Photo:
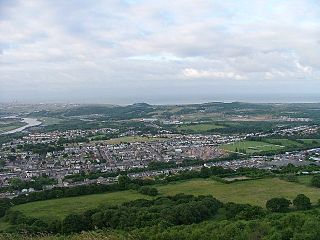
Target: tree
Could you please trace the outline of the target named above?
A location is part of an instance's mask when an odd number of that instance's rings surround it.
[[[104,213],[102,212],[98,212],[94,214],[93,214],[91,218],[92,218],[93,225],[98,228],[103,228],[105,225]]]
[[[7,199],[0,199],[0,217],[3,217],[8,209],[9,209],[11,205],[10,206],[10,201]]]
[[[67,216],[66,216],[62,223],[62,232],[65,233],[75,233],[80,232],[83,230],[87,230],[88,228],[88,219],[85,219],[83,215],[79,214],[71,214]]]
[[[24,214],[19,211],[8,211],[5,216],[5,221],[6,221],[13,225],[18,224],[20,224],[24,222],[25,218],[26,218]]]
[[[289,210],[289,207],[291,203],[291,201],[285,198],[273,198],[269,200],[268,200],[266,204],[266,208],[271,211],[274,212],[285,212]]]
[[[293,174],[289,175],[286,177],[286,179],[287,181],[292,182],[298,182],[298,179],[296,175],[291,175]]]
[[[227,218],[230,219],[232,218],[249,220],[254,219],[256,219],[264,216],[265,214],[265,212],[262,207],[254,206],[252,206],[248,204],[239,204],[230,202],[225,204],[226,214]]]
[[[210,175],[210,169],[206,167],[202,167],[200,171],[200,176],[203,178],[208,178]]]
[[[121,189],[126,189],[131,182],[131,179],[126,175],[119,175],[118,178],[118,183]]]
[[[5,166],[6,162],[5,160],[1,159],[0,162],[0,168],[3,168]]]
[[[14,155],[10,155],[6,157],[10,160],[8,161],[15,161],[16,160],[16,156]]]
[[[320,188],[320,175],[315,175],[317,176],[313,176],[313,178],[311,180],[311,184],[312,186]]]
[[[293,205],[297,208],[295,209],[302,210],[306,210],[311,208],[311,203],[309,198],[303,194],[299,194],[299,196],[298,194],[294,200],[293,201]]]
[[[11,180],[9,181],[13,189],[18,190],[20,190],[28,187],[26,182],[18,178],[11,178],[13,179],[9,179]]]
[[[154,196],[158,195],[158,190],[156,188],[152,188],[147,186],[144,186],[140,188],[139,191],[141,193],[145,195]]]

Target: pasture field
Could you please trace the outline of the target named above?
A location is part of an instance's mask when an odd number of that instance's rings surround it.
[[[289,182],[275,178],[267,178],[263,179],[253,180],[235,182],[230,184],[227,184],[210,180],[196,179],[194,180],[172,183],[158,187],[160,194],[173,195],[180,193],[199,195],[206,195],[210,194],[224,202],[248,203],[250,204],[265,207],[266,201],[274,197],[285,197],[292,200],[298,194],[302,193],[309,197],[313,203],[316,203],[320,197],[320,189],[315,188],[296,183]]]
[[[185,114],[180,118],[184,121],[226,121],[226,119],[224,115],[220,113],[217,112],[213,113],[204,113],[199,112],[190,114]]]
[[[289,182],[275,178],[265,178],[265,179],[242,181],[227,184],[215,181],[211,179],[196,179],[185,181],[181,181],[168,184],[155,186],[161,195],[174,195],[180,193],[199,195],[206,195],[210,194],[224,202],[247,203],[264,207],[267,200],[273,197],[285,197],[292,200],[298,194],[302,193],[309,197],[315,204],[320,198],[320,189],[307,186],[302,184]],[[124,202],[143,198],[148,199],[152,198],[145,195],[140,194],[132,190],[109,193],[99,194],[58,199],[34,202],[14,206],[12,210],[20,211],[29,216],[42,217],[53,217],[62,218],[68,214],[80,212],[97,207],[102,204],[119,204]]]
[[[42,117],[38,119],[42,122],[42,124],[47,126],[51,125],[55,125],[60,123],[64,121],[65,120],[57,118],[49,117]]]
[[[299,183],[310,186],[312,177],[314,176],[312,175],[299,175],[301,176],[297,176],[298,180]]]
[[[27,125],[26,123],[17,121],[18,122],[14,122],[7,124],[0,124],[0,134],[5,132],[13,130],[24,126]]]
[[[266,142],[277,145],[281,145],[287,147],[301,147],[303,144],[297,142],[293,140],[285,139],[267,139]]]
[[[320,139],[299,139],[302,141],[307,144],[310,144],[314,142],[320,143]]]
[[[211,130],[224,128],[224,126],[219,125],[211,123],[207,123],[209,124],[199,124],[185,125],[181,125],[177,127],[177,130],[180,132],[186,132],[201,133],[211,131]]]
[[[51,217],[62,218],[71,213],[77,213],[86,211],[86,210],[95,208],[102,204],[106,204],[115,205],[125,202],[143,198],[148,199],[149,197],[136,192],[137,191],[129,190],[127,191],[123,191],[107,193],[81,196],[41,201],[28,203],[20,205],[14,206],[12,210],[20,211],[24,213],[29,216],[40,217]]]
[[[124,143],[141,142],[146,142],[157,141],[164,140],[164,138],[145,137],[141,136],[128,136],[126,137],[121,137],[113,139],[112,139],[105,141],[109,144],[117,144]]]
[[[257,152],[267,151],[278,150],[283,148],[284,146],[277,145],[264,142],[254,141],[238,141],[240,142],[236,142],[229,144],[224,144],[219,147],[225,150],[235,152],[237,148],[238,150],[242,149],[245,149],[248,154],[259,153]]]

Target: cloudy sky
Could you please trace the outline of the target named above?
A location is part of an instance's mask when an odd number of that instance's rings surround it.
[[[0,102],[97,102],[122,104],[137,102],[162,103],[177,103],[238,100],[245,101],[320,101],[320,4],[318,0],[150,0],[0,0]]]

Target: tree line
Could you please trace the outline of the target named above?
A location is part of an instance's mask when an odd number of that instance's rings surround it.
[[[43,155],[49,153],[47,152],[63,151],[65,146],[53,143],[37,143],[35,144],[29,144],[19,145],[18,144],[17,149],[20,149],[24,151],[31,152],[35,154],[38,154]]]

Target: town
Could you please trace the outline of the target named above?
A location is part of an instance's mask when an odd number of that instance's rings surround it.
[[[120,133],[119,129],[111,128],[105,128],[85,130],[75,130],[44,132],[31,131],[20,139],[15,139],[2,145],[0,151],[1,170],[0,177],[0,185],[3,190],[12,185],[13,180],[31,181],[42,176],[55,180],[48,185],[44,185],[41,189],[50,189],[54,187],[69,187],[79,185],[96,183],[107,184],[116,182],[117,178],[113,176],[105,177],[101,176],[95,179],[85,179],[81,181],[70,181],[68,177],[76,174],[128,172],[128,176],[132,178],[144,178],[172,174],[187,170],[199,170],[203,167],[220,166],[224,168],[235,169],[242,167],[272,169],[291,164],[299,166],[313,164],[320,165],[319,148],[287,152],[282,154],[266,155],[247,155],[239,149],[229,150],[222,146],[231,146],[251,138],[262,138],[276,136],[290,136],[298,133],[306,135],[315,133],[320,129],[315,125],[303,125],[295,127],[284,128],[266,133],[267,132],[240,134],[179,134],[161,130],[156,134],[145,134],[132,130]],[[26,189],[18,189],[7,191],[2,191],[1,196],[6,197],[13,197],[17,195],[35,191],[34,187]],[[167,168],[159,170],[153,170],[147,169],[151,163],[174,163]],[[180,166],[186,161],[198,161],[188,166]],[[101,136],[114,136],[108,140],[101,140]],[[236,155],[236,159],[232,159],[232,155]]]

